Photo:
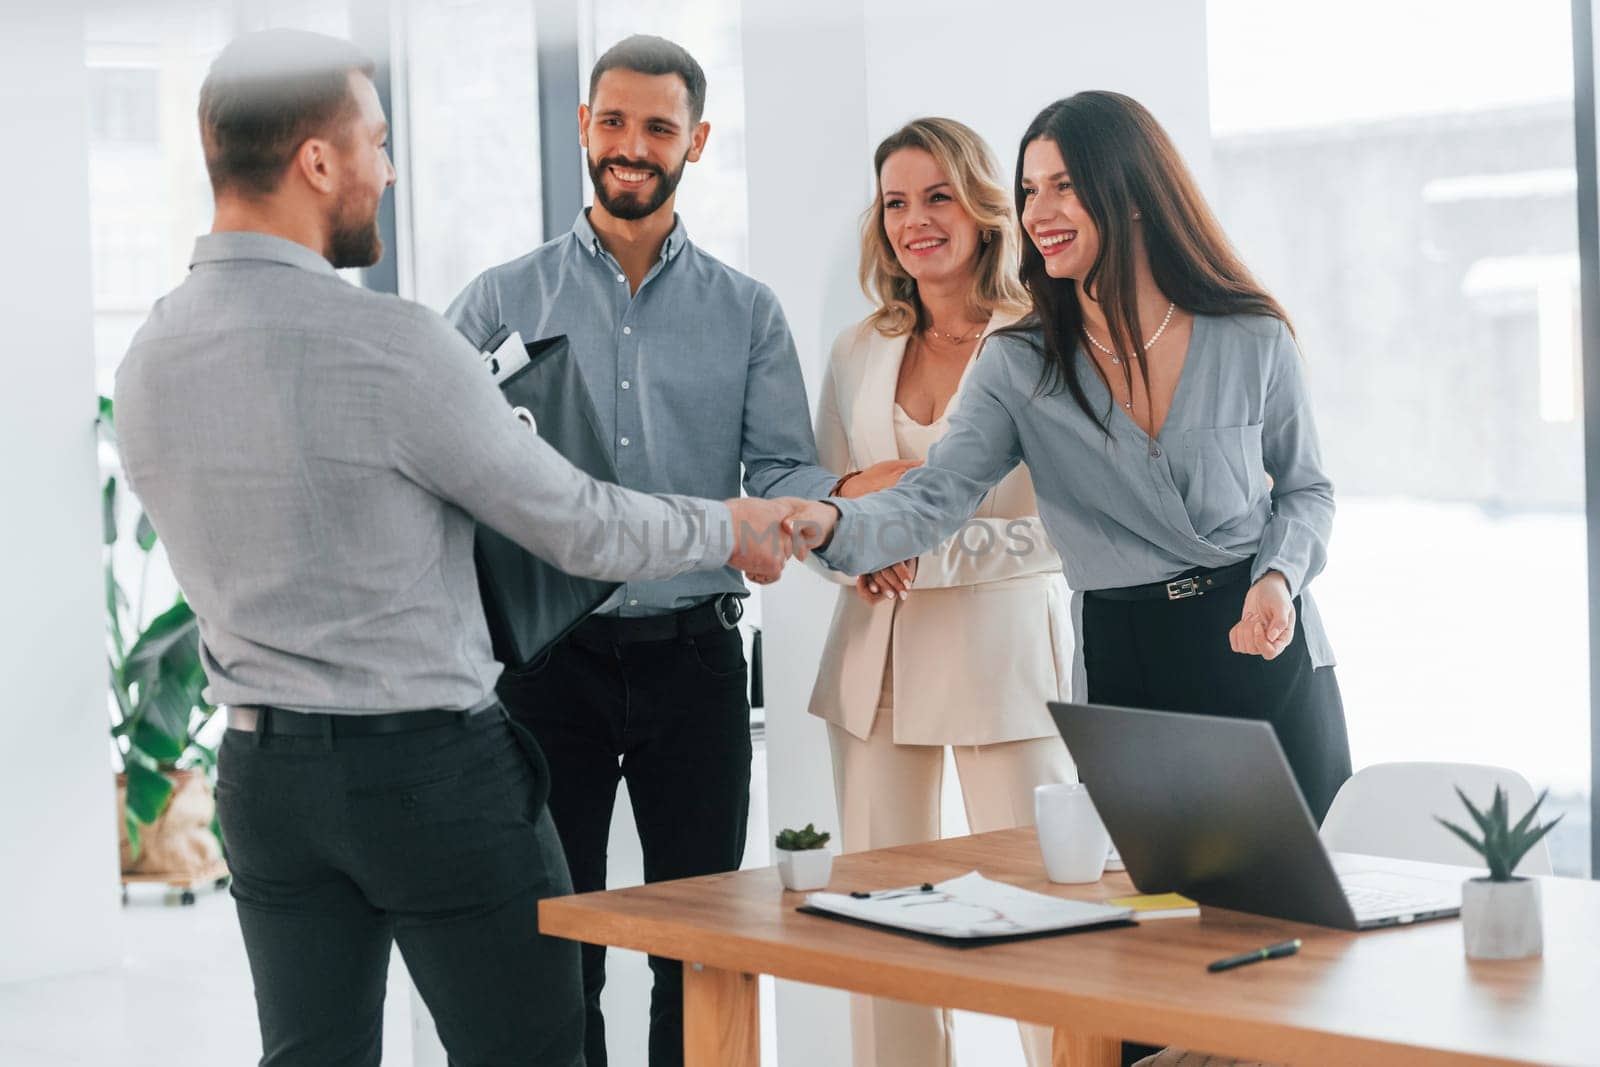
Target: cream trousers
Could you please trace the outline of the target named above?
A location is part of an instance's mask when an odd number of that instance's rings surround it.
[[[945,759],[942,745],[897,745],[893,739],[893,711],[886,705],[878,710],[871,735],[865,742],[830,722],[828,728],[844,853],[933,840],[940,836],[940,800]],[[952,746],[970,830],[980,833],[1033,824],[1033,790],[1039,784],[1077,781],[1073,765],[1059,736],[979,746]],[[853,1067],[954,1067],[951,1014],[948,1010],[857,995],[851,996]],[[1049,1067],[1051,1032],[1049,1027],[1021,1023],[1022,1044],[1029,1067]]]

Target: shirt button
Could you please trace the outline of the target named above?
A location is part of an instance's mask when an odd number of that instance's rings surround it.
[[[1152,445],[1150,449],[1150,456],[1154,458],[1159,458],[1162,454],[1161,450],[1159,447]]]
[[[616,280],[619,282],[626,282],[626,275],[623,273],[618,273],[616,276]]]
[[[636,599],[629,599],[628,604],[633,607],[638,606],[639,601]]]
[[[624,335],[631,335],[632,331],[631,326],[624,326],[622,331]]]
[[[620,445],[625,447],[630,444],[630,438],[625,436],[620,438]]]
[[[631,382],[628,380],[624,380],[620,382],[620,388],[624,390],[629,390],[631,387]]]

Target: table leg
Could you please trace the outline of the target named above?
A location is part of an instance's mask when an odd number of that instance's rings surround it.
[[[1121,1067],[1121,1040],[1097,1035],[1085,1035],[1080,1032],[1057,1027],[1054,1031],[1052,1042],[1052,1067]]]
[[[759,1003],[757,975],[685,963],[683,976],[685,1067],[759,1067]]]

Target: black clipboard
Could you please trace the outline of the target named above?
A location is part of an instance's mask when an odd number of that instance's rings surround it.
[[[1120,919],[1048,930],[968,938],[934,934],[845,915],[805,905],[795,908],[799,913],[810,915],[954,948],[972,948],[1137,926],[1135,919]]]
[[[614,594],[621,584],[572,575],[533,555],[492,528],[478,524],[474,552],[480,591],[495,657],[512,671],[530,667]],[[508,405],[533,419],[533,429],[574,465],[592,477],[615,484],[619,481],[595,408],[566,337],[559,335],[524,344],[528,361],[498,382]],[[490,344],[499,344],[509,333],[503,326],[491,339]],[[491,373],[498,368],[490,356]]]

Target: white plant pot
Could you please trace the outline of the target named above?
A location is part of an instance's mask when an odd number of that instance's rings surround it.
[[[833,857],[831,852],[825,848],[797,850],[776,849],[778,873],[784,888],[791,891],[799,891],[821,889],[826,886],[830,877]]]
[[[1539,884],[1536,879],[1518,878],[1508,882],[1493,882],[1483,877],[1464,882],[1461,918],[1467,958],[1484,960],[1522,959],[1542,955],[1542,920]]]

